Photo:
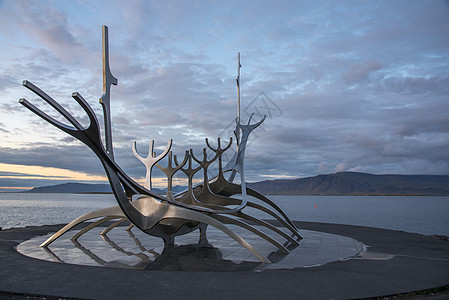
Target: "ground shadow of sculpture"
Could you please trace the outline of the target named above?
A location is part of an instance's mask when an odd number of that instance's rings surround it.
[[[146,246],[140,241],[143,237],[136,237],[131,231],[127,231],[132,242],[128,241],[123,248],[123,236],[118,238],[118,244],[114,239],[104,235],[100,236],[107,245],[101,246],[102,250],[98,250],[98,241],[87,238],[86,240],[72,240],[73,248],[68,248],[65,241],[57,246],[55,252],[48,247],[42,248],[51,260],[62,263],[74,263],[74,257],[78,257],[78,264],[92,265],[93,262],[103,267],[148,270],[171,271],[216,271],[220,272],[239,271],[249,271],[258,270],[260,266],[259,262],[253,260],[225,259],[222,250],[205,240],[197,244],[193,243],[174,245],[163,247],[162,251],[158,248],[151,248],[158,245],[150,243]],[[267,256],[270,257],[279,251],[274,251]],[[63,252],[65,246],[71,253]],[[75,252],[75,249],[82,253],[83,256]],[[89,258],[92,262],[87,262],[84,258]],[[120,254],[112,254],[113,250]],[[82,263],[80,263],[80,257],[83,257]],[[287,254],[278,254],[284,257]]]
[[[83,97],[78,92],[71,95],[89,118],[90,123],[88,127],[83,126],[57,102],[42,90],[27,80],[22,84],[41,98],[57,111],[70,125],[59,122],[45,113],[25,99],[20,99],[19,102],[41,118],[80,141],[92,150],[99,159],[106,173],[118,206],[96,210],[81,216],[68,224],[45,241],[40,247],[47,247],[55,240],[78,224],[89,220],[98,219],[73,236],[74,241],[89,230],[107,221],[117,220],[101,232],[103,235],[128,219],[132,225],[148,234],[162,238],[167,246],[174,245],[174,237],[200,229],[200,240],[206,238],[207,225],[211,225],[228,235],[258,258],[261,262],[270,263],[269,259],[261,254],[243,238],[228,228],[225,224],[233,224],[248,230],[277,247],[281,252],[288,253],[286,245],[297,245],[301,237],[295,225],[279,207],[266,197],[246,186],[244,171],[244,157],[249,134],[262,123],[265,118],[251,125],[252,115],[246,125],[241,123],[239,109],[236,121],[235,137],[237,150],[234,156],[228,164],[224,165],[223,155],[232,145],[233,137],[223,146],[219,138],[214,147],[206,138],[206,146],[215,154],[209,158],[205,147],[202,158],[194,155],[192,150],[186,151],[181,162],[171,151],[172,140],[169,141],[163,153],[157,156],[154,152],[154,142],[150,141],[150,151],[146,158],[139,156],[135,142],[133,146],[134,155],[146,166],[146,176],[145,185],[141,186],[126,174],[114,160],[112,141],[110,109],[110,87],[118,82],[109,69],[108,48],[108,28],[103,25],[103,94],[100,100],[103,109],[105,128],[105,148],[102,141],[99,124],[95,113]],[[165,197],[152,192],[151,179],[152,168],[156,165],[167,177],[167,192]],[[258,210],[277,220],[284,226],[288,233],[258,218],[246,213],[245,208],[250,208]],[[173,194],[173,176],[178,172],[183,172],[188,179],[188,187],[183,193]],[[282,244],[264,231],[260,230],[250,224],[262,226],[284,239]],[[213,178],[208,177],[209,166],[213,163],[218,163],[218,174]],[[194,175],[202,171],[203,175],[202,183],[195,186],[193,182]],[[239,56],[237,81],[238,95],[238,106],[240,109],[240,89],[239,85],[240,61]],[[160,165],[163,158],[167,160],[167,166]],[[257,198],[259,203],[249,200],[249,196]],[[238,199],[230,197],[238,194],[242,196]],[[238,175],[240,184],[233,182]]]

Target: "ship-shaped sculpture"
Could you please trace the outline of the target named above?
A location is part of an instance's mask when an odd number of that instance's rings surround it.
[[[76,92],[71,95],[88,116],[90,123],[88,127],[83,126],[57,102],[42,90],[27,80],[22,83],[57,111],[70,125],[57,121],[23,98],[18,101],[41,118],[80,141],[92,150],[100,160],[106,173],[118,206],[96,210],[83,215],[69,223],[42,243],[41,247],[46,247],[75,226],[85,221],[94,220],[72,237],[74,241],[86,232],[108,221],[115,220],[100,233],[104,236],[113,228],[126,221],[130,222],[129,230],[134,226],[146,233],[163,239],[166,246],[173,245],[175,236],[186,234],[198,229],[200,233],[200,240],[206,238],[207,225],[213,226],[228,235],[264,263],[270,263],[268,258],[259,253],[251,244],[230,229],[227,225],[232,224],[246,229],[271,243],[281,251],[288,253],[287,245],[298,245],[298,241],[302,238],[294,224],[278,206],[265,196],[246,186],[244,171],[244,157],[249,134],[264,121],[265,117],[256,123],[251,124],[252,114],[247,124],[242,124],[240,118],[240,54],[238,58],[238,74],[237,79],[238,101],[238,110],[234,132],[237,150],[231,160],[225,165],[223,161],[225,152],[231,147],[234,139],[230,137],[228,142],[224,143],[218,137],[215,148],[206,138],[206,146],[203,150],[202,157],[196,157],[191,149],[186,151],[181,162],[172,152],[172,139],[169,140],[164,151],[158,156],[154,151],[154,140],[150,141],[149,153],[147,157],[143,157],[138,154],[135,141],[132,148],[134,154],[146,167],[145,186],[140,185],[126,174],[114,160],[111,128],[110,101],[111,84],[116,85],[118,82],[109,69],[108,28],[103,25],[103,96],[99,99],[103,109],[105,129],[105,147],[102,141],[98,120],[93,110],[82,96]],[[167,191],[164,197],[152,191],[152,170],[155,165],[167,176]],[[177,172],[183,172],[188,177],[188,188],[183,192],[174,194],[172,190],[174,177]],[[283,230],[246,212],[249,208],[258,210],[282,224]],[[213,164],[218,164],[218,175],[209,179],[209,167]],[[203,182],[194,186],[193,179],[198,172],[203,172]],[[270,236],[267,231],[275,233],[284,240],[280,242]],[[257,198],[258,202],[249,200],[249,196]],[[167,164],[163,166],[161,161],[165,158]],[[261,231],[257,228],[263,227],[268,230]],[[239,198],[231,197],[240,194]],[[208,152],[214,154],[209,157]]]

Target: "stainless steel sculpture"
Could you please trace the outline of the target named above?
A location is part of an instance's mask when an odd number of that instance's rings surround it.
[[[80,236],[91,229],[107,221],[117,220],[100,233],[104,235],[118,225],[128,220],[134,226],[148,234],[163,238],[165,245],[173,245],[175,236],[182,235],[200,229],[200,240],[205,239],[207,226],[211,225],[228,235],[258,258],[261,262],[270,263],[268,259],[262,255],[245,240],[228,228],[225,224],[234,224],[246,229],[271,243],[285,253],[289,252],[286,245],[297,245],[301,238],[295,225],[277,205],[256,191],[246,186],[244,171],[244,157],[249,134],[264,121],[266,117],[251,125],[252,114],[247,124],[242,124],[240,117],[240,53],[238,57],[238,74],[237,78],[238,100],[238,108],[235,132],[237,151],[229,163],[224,166],[223,153],[231,147],[233,141],[232,136],[223,148],[220,137],[215,148],[206,138],[206,145],[214,154],[209,158],[205,147],[202,158],[194,155],[192,149],[186,151],[181,162],[171,151],[172,143],[171,138],[162,154],[157,156],[154,152],[154,141],[150,141],[149,154],[145,159],[138,154],[135,141],[132,148],[134,155],[146,166],[146,176],[144,186],[139,185],[122,170],[114,160],[111,128],[110,105],[110,84],[116,85],[118,81],[111,73],[109,66],[108,35],[108,28],[103,25],[103,94],[100,100],[104,115],[106,149],[103,145],[98,121],[92,109],[78,92],[71,95],[88,116],[91,125],[84,127],[59,104],[39,88],[26,80],[22,84],[39,96],[65,118],[70,125],[63,124],[49,116],[25,99],[20,99],[19,102],[41,118],[82,142],[93,151],[102,163],[117,202],[118,206],[101,209],[83,215],[69,223],[44,242],[40,247],[45,247],[78,224],[88,220],[99,219],[84,228],[71,238],[75,241]],[[165,197],[152,192],[151,176],[152,169],[155,165],[167,176],[167,191]],[[269,223],[245,213],[247,207],[261,211],[276,219],[286,228],[288,233]],[[173,176],[178,172],[182,172],[188,177],[188,187],[183,193],[173,194]],[[285,240],[283,245],[266,233],[257,229],[249,223],[260,225],[275,233]],[[214,163],[218,163],[218,174],[213,178],[209,178],[208,173],[209,167]],[[203,182],[197,186],[193,185],[193,178],[201,170],[203,174]],[[262,204],[249,200],[248,195],[257,198]],[[159,164],[165,157],[167,162],[166,167]],[[240,178],[240,184],[234,183],[237,174]],[[237,194],[241,194],[241,199],[230,197]],[[230,172],[229,178],[224,177]]]

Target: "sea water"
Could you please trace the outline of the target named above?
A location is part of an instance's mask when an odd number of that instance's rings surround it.
[[[440,234],[449,236],[449,197],[427,196],[269,196],[269,198],[282,208],[292,220],[355,225],[374,227],[426,234]],[[25,193],[0,193],[0,225],[3,229],[38,225],[67,223],[85,213],[98,209],[118,205],[112,194],[53,194]],[[252,210],[252,214],[262,218],[271,218],[263,213]]]
[[[20,227],[40,225],[47,225],[67,223],[84,214],[97,209],[118,205],[112,194],[74,194],[52,193],[0,193],[0,225],[3,229],[15,227]]]

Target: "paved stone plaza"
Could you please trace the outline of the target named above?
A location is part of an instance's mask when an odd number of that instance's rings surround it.
[[[16,249],[22,242],[58,231],[61,226],[45,226],[14,229],[0,231],[0,290],[2,294],[56,296],[70,298],[100,299],[189,298],[201,299],[222,298],[247,298],[270,299],[282,297],[284,299],[341,299],[374,297],[399,294],[441,287],[449,284],[449,242],[437,238],[410,233],[365,227],[320,223],[295,222],[299,229],[309,231],[312,236],[317,232],[325,232],[324,236],[338,235],[358,241],[366,247],[364,251],[353,258],[331,262],[312,267],[299,267],[292,269],[274,269],[264,268],[258,271],[241,270],[237,267],[234,271],[187,271],[145,270],[124,268],[87,266],[41,260],[22,255]],[[120,239],[114,242],[122,249],[129,250],[120,245]],[[79,242],[86,248],[86,241],[80,238]],[[148,246],[142,238],[138,237],[144,247]],[[135,245],[134,241],[124,235],[128,242]],[[249,261],[242,265],[259,263]],[[231,260],[221,260],[225,262],[236,263]],[[105,241],[107,248],[113,247]],[[101,257],[100,252],[94,252],[97,256]],[[441,299],[447,297],[444,291]],[[318,242],[313,242],[315,248]]]

